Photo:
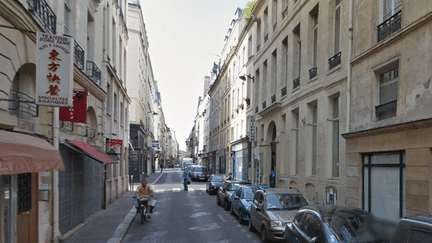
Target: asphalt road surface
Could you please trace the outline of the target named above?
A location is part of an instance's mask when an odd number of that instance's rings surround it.
[[[240,225],[237,218],[221,207],[216,205],[216,196],[207,194],[205,190],[205,182],[192,182],[189,186],[189,191],[183,191],[183,186],[181,177],[181,173],[179,168],[169,169],[165,169],[162,176],[153,188],[156,193],[153,198],[156,202],[152,217],[146,221],[141,226],[139,217],[137,214],[122,242],[177,243],[181,242],[198,243],[214,243],[261,242],[258,233],[254,232],[250,233],[246,224]]]

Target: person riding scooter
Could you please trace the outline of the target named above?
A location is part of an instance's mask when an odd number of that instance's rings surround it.
[[[135,197],[136,196],[138,195],[143,201],[144,199],[148,202],[146,204],[147,212],[151,213],[150,200],[150,198],[149,197],[153,195],[154,192],[152,186],[147,184],[147,182],[146,180],[142,180],[142,184],[138,187],[135,193]],[[148,216],[151,217],[151,215]]]

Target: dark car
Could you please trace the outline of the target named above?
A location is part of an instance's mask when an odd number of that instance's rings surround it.
[[[422,214],[413,216],[409,216],[401,219],[398,224],[396,230],[395,235],[390,243],[413,243],[411,242],[420,243],[428,243],[432,241],[432,216],[431,212],[426,214]]]
[[[240,184],[250,184],[249,182],[245,182],[233,180],[226,180],[223,184],[219,189],[217,193],[217,203],[218,205],[222,205],[227,211],[230,210],[230,197]]]
[[[252,231],[256,228],[261,234],[262,242],[267,242],[271,240],[282,240],[284,236],[285,225],[293,220],[296,213],[302,207],[308,205],[307,201],[303,197],[297,190],[280,188],[270,188],[263,190],[257,190],[255,193],[253,202],[250,209],[249,230]]]
[[[254,193],[257,187],[252,188],[247,185],[240,185],[232,195],[231,198],[231,214],[233,214],[237,215],[240,223],[241,225],[245,220],[249,220],[249,211],[254,197]]]
[[[342,205],[323,205],[319,206],[307,206],[298,211],[293,221],[287,224],[285,229],[284,242],[296,243],[311,242],[319,243],[358,242],[389,242],[393,236],[396,228],[396,223],[375,217],[368,212],[362,209],[354,207]]]
[[[217,193],[218,189],[222,186],[223,182],[223,180],[222,176],[217,174],[214,174],[210,176],[206,184],[206,192],[209,192],[207,193],[212,194]]]
[[[195,166],[191,168],[190,174],[191,180],[205,180],[205,181],[209,179],[210,175],[210,174],[207,167],[203,166]]]

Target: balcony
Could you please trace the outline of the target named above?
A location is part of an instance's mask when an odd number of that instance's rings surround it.
[[[341,52],[338,52],[338,53],[329,59],[328,60],[329,66],[329,70],[330,70],[337,66],[341,64]]]
[[[271,96],[271,102],[272,104],[276,102],[276,95],[275,94]]]
[[[282,15],[283,20],[286,16],[287,18],[288,8],[289,7],[286,7],[282,14]]]
[[[317,75],[317,67],[314,67],[309,70],[309,75],[310,79],[312,79],[316,77]]]
[[[287,88],[285,85],[285,87],[281,89],[281,95],[282,97],[286,95],[287,93]]]
[[[378,42],[379,42],[387,38],[392,34],[398,30],[401,29],[401,13],[402,11],[401,10],[399,11],[388,19],[379,25],[377,26],[378,32]]]
[[[262,109],[265,109],[266,107],[266,101],[262,102]]]
[[[45,26],[52,34],[56,34],[56,16],[53,11],[50,7],[45,0],[26,0],[29,5],[29,11],[45,25]]]
[[[264,42],[267,42],[268,40],[268,35],[267,33],[264,37]]]
[[[293,80],[293,89],[295,89],[300,86],[300,77],[299,77]]]
[[[84,70],[84,60],[85,52],[79,44],[75,41],[74,50],[74,62],[77,67],[82,70]]]
[[[259,107],[257,105],[255,108],[255,112],[258,113],[259,109]]]
[[[16,118],[24,119],[28,119],[32,117],[37,117],[38,115],[38,107],[35,103],[35,99],[24,93],[17,90],[11,90],[9,96],[11,100],[10,104],[9,105],[9,113],[18,117]]]
[[[94,62],[87,60],[87,66],[86,73],[88,77],[94,81],[97,85],[101,86],[101,72],[99,68],[98,68]]]
[[[379,120],[387,119],[396,116],[397,106],[397,100],[396,100],[383,104],[379,105],[375,107],[376,115],[377,116]]]

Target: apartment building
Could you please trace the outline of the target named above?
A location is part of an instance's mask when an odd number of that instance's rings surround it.
[[[349,129],[343,136],[346,140],[347,159],[346,163],[347,193],[347,203],[364,208],[375,215],[393,220],[409,215],[432,211],[431,177],[431,131],[432,111],[431,102],[430,37],[432,3],[428,1],[388,0],[370,1],[352,0],[352,5],[353,33],[351,65],[352,69],[352,78],[348,92],[350,107],[348,119]],[[365,15],[369,21],[363,21]]]

